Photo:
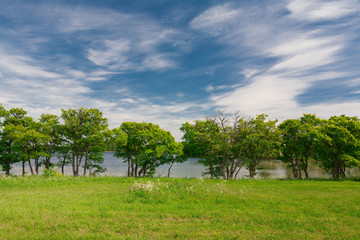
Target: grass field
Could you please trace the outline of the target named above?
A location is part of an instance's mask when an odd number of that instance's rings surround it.
[[[74,178],[68,177],[58,178],[30,177],[7,178],[1,177],[0,182],[0,239],[360,239],[360,181],[306,181],[284,180],[242,180],[234,181],[187,179],[142,179],[107,177],[86,178],[82,177]]]

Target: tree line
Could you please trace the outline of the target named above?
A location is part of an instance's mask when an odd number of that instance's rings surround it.
[[[28,165],[31,174],[38,174],[41,167],[48,170],[55,166],[60,167],[63,174],[65,166],[70,165],[74,176],[100,173],[107,170],[101,166],[104,160],[104,151],[110,148],[114,150],[114,155],[127,163],[127,177],[140,177],[153,176],[160,165],[169,164],[168,177],[174,163],[184,162],[190,157],[198,158],[200,163],[207,167],[206,173],[212,178],[235,179],[243,167],[249,171],[249,177],[253,178],[256,174],[260,163],[268,160],[279,159],[287,164],[295,178],[309,178],[308,169],[309,161],[315,161],[335,179],[346,178],[346,169],[360,167],[360,121],[357,117],[335,116],[325,119],[318,118],[313,114],[304,114],[300,119],[288,119],[279,124],[277,120],[270,120],[267,115],[261,114],[255,117],[246,117],[239,114],[230,115],[220,112],[215,116],[182,124],[180,129],[183,133],[182,142],[176,142],[171,133],[162,129],[158,125],[144,122],[124,122],[118,128],[108,129],[108,121],[99,109],[63,109],[61,116],[43,113],[39,119],[33,119],[21,108],[6,109],[0,104],[0,166],[7,176],[15,163],[21,163],[23,176]],[[56,158],[58,162],[51,162]]]

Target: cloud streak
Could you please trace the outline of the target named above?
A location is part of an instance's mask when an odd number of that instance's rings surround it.
[[[252,65],[244,69],[239,77],[239,86],[233,85],[232,90],[219,93],[213,92],[210,98],[213,104],[230,112],[239,111],[249,115],[254,115],[264,112],[281,119],[298,116],[305,112],[313,112],[328,116],[332,114],[359,114],[350,107],[343,106],[358,106],[360,102],[350,102],[344,99],[342,103],[320,102],[304,105],[300,103],[298,97],[310,90],[313,85],[319,81],[325,82],[340,78],[359,78],[358,73],[353,72],[351,63],[342,69],[336,66],[347,58],[344,54],[352,44],[353,39],[347,28],[338,31],[337,27],[342,26],[344,22],[334,23],[331,26],[317,22],[327,20],[334,20],[348,17],[359,11],[357,2],[353,1],[289,1],[286,7],[291,13],[279,18],[279,13],[283,10],[283,6],[279,5],[275,8],[271,6],[265,6],[266,10],[253,9],[231,9],[228,5],[216,6],[202,13],[193,20],[191,27],[209,34],[217,33],[217,41],[230,49],[229,55],[244,52],[244,48],[252,49],[251,53],[254,57],[261,56],[269,59],[267,64]],[[223,25],[221,21],[207,21],[211,13],[217,13],[221,9],[221,16],[229,16]],[[208,85],[207,91],[211,92],[217,88]],[[215,18],[218,14],[212,14]],[[295,25],[299,22],[303,24]]]

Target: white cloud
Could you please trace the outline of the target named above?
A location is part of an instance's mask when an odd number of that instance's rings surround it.
[[[49,78],[53,79],[61,76],[62,75],[49,71],[45,70],[43,67],[37,66],[35,61],[31,58],[23,55],[10,54],[4,51],[4,47],[0,46],[0,70],[4,73],[13,74],[17,76],[28,77],[34,77]]]
[[[114,41],[106,40],[105,39],[104,44],[105,50],[99,50],[89,49],[88,54],[88,59],[93,62],[97,65],[103,66],[107,66],[109,65],[111,66],[116,65],[119,69],[125,68],[123,69],[129,68],[129,63],[127,63],[127,54],[130,49],[130,45],[129,40],[123,39],[119,39],[117,40],[112,40]]]
[[[141,69],[160,70],[165,69],[172,68],[176,67],[177,64],[169,58],[169,56],[162,54],[155,54],[149,56],[143,61],[143,65],[139,68]]]
[[[284,118],[300,115],[304,112],[314,112],[324,116],[343,113],[352,115],[357,113],[351,108],[360,104],[356,102],[335,103],[329,102],[322,104],[315,103],[304,106],[299,103],[297,97],[309,91],[315,82],[343,78],[358,78],[355,73],[336,66],[344,59],[343,53],[349,46],[352,37],[346,29],[336,30],[336,24],[316,29],[299,24],[299,21],[305,19],[313,21],[345,17],[357,11],[358,7],[355,1],[338,2],[302,1],[291,1],[288,6],[291,10],[291,14],[280,18],[278,13],[282,11],[281,6],[271,7],[271,12],[268,5],[264,6],[265,11],[254,8],[235,11],[243,13],[239,15],[234,14],[226,20],[226,24],[220,28],[216,23],[202,24],[199,19],[205,19],[214,8],[208,10],[196,17],[192,23],[192,27],[209,34],[217,32],[217,41],[225,46],[229,50],[225,52],[231,56],[241,55],[245,51],[249,56],[273,58],[266,64],[252,65],[247,68],[245,63],[244,70],[240,71],[244,80],[239,75],[239,84],[232,84],[227,87],[209,85],[204,89],[211,93],[210,99],[214,105],[229,112],[235,112],[239,111],[245,114],[253,116],[264,112],[273,117]],[[230,89],[225,92],[215,92],[222,89]],[[345,84],[352,80],[343,80]],[[336,9],[340,11],[333,14]]]
[[[132,104],[137,103],[137,101],[131,98],[123,98],[125,99],[120,99],[119,101],[128,103]]]
[[[108,79],[104,77],[103,77],[88,77],[84,80],[91,81],[104,81]]]
[[[117,26],[121,25],[131,23],[133,19],[131,15],[122,13],[115,11],[107,9],[97,8],[93,8],[77,7],[73,8],[67,7],[63,5],[44,5],[38,9],[38,14],[46,18],[46,19],[55,21],[55,25],[60,32],[69,33],[80,31],[85,31],[95,29],[101,30],[110,26]],[[50,8],[53,11],[49,11]]]
[[[182,92],[180,92],[176,94],[177,97],[182,98],[186,95]]]
[[[286,6],[291,13],[291,17],[305,21],[313,21],[330,20],[337,19],[348,16],[350,14],[357,12],[359,9],[359,2],[355,0],[330,1],[311,0],[296,0],[288,2],[290,3]]]
[[[76,79],[81,80],[93,82],[98,81],[104,81],[108,80],[108,77],[109,75],[118,74],[118,73],[100,70],[89,72],[85,72],[78,70],[71,69],[66,71],[65,72],[67,77]]]
[[[259,73],[261,71],[257,69],[246,69],[242,71],[241,74],[242,74],[246,77],[244,78],[250,78],[255,75]]]
[[[97,65],[106,67],[112,71],[149,71],[147,70],[158,71],[174,68],[178,65],[174,59],[182,52],[185,51],[181,46],[179,48],[178,44],[182,37],[181,33],[175,30],[165,29],[157,22],[150,19],[143,19],[138,16],[131,16],[132,22],[126,24],[116,31],[110,34],[108,38],[118,38],[115,40],[102,40],[95,43],[96,47],[89,48],[87,56],[88,59]],[[164,43],[176,46],[178,46],[168,53],[157,46]]]
[[[194,19],[191,21],[190,26],[194,29],[200,30],[205,29],[211,29],[211,34],[215,35],[219,34],[219,31],[226,27],[226,25],[230,22],[231,22],[239,15],[241,11],[238,9],[234,9],[228,4],[224,4],[226,5],[218,5],[207,10],[198,16]]]
[[[206,92],[211,92],[215,90],[215,87],[211,86],[213,85],[208,85],[205,89]]]
[[[336,54],[343,49],[341,46],[330,46],[328,47],[324,47],[311,51],[304,51],[304,53],[294,55],[288,58],[284,58],[283,60],[272,67],[271,70],[294,70],[301,71],[314,69],[335,62],[336,58]]]
[[[50,42],[50,38],[54,35],[63,34],[65,41],[81,40],[82,44],[86,48],[85,52],[87,59],[99,66],[104,67],[111,71],[118,71],[122,72],[127,70],[146,71],[150,70],[157,71],[172,68],[178,65],[175,59],[175,57],[189,50],[189,44],[184,41],[187,35],[177,29],[170,29],[161,22],[149,15],[143,14],[130,14],[119,11],[101,7],[97,8],[80,5],[73,7],[68,6],[64,4],[56,4],[52,3],[44,4],[21,4],[20,5],[3,14],[14,19],[18,19],[20,14],[27,13],[23,18],[41,23],[41,27],[37,28],[33,25],[17,29],[14,32],[20,31],[29,35],[33,30],[40,31],[48,30],[51,36],[43,39]],[[164,50],[158,46],[165,43],[173,47],[171,50]],[[43,44],[40,40],[32,39],[33,44]],[[146,64],[146,68],[141,67],[142,63]]]
[[[102,70],[98,70],[91,72],[91,75],[96,76],[103,76],[110,75],[119,74],[119,72],[114,72]]]

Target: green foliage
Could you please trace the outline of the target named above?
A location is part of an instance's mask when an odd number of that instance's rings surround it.
[[[225,179],[236,178],[236,177],[244,163],[244,160],[241,154],[242,149],[241,134],[241,124],[246,122],[237,115],[234,116],[235,120],[232,127],[229,116],[221,112],[213,118],[208,118],[205,120],[197,120],[194,124],[184,123],[180,129],[184,134],[183,139],[185,140],[184,144],[186,151],[191,156],[200,158],[199,162],[208,167],[208,170],[203,174],[210,174],[211,178],[221,177]]]
[[[59,173],[59,172],[51,167],[51,168],[48,169],[44,168],[43,171],[43,176],[46,177],[53,177],[57,178],[64,177],[64,174]]]
[[[23,134],[21,137],[16,134],[22,132],[30,128],[33,121],[32,118],[26,116],[27,112],[25,110],[17,108],[13,108],[8,111],[3,108],[1,108],[2,115],[3,119],[1,127],[0,138],[0,164],[3,171],[6,171],[6,175],[9,177],[12,164],[17,162],[24,161],[25,152],[20,140],[25,138],[26,134]]]
[[[179,160],[178,156],[182,156],[183,155],[182,151],[183,145],[179,143],[176,143],[170,132],[162,130],[159,126],[151,123],[124,122],[119,128],[113,130],[116,144],[116,151],[114,156],[121,158],[128,163],[128,176],[142,177],[154,175],[157,167],[161,165]]]
[[[266,121],[266,114],[259,115],[255,118],[247,118],[234,114],[232,122],[229,116],[220,112],[217,116],[203,121],[195,121],[195,124],[185,123],[180,129],[184,134],[183,138],[186,151],[192,156],[199,157],[201,163],[208,167],[211,178],[220,176],[224,179],[235,178],[244,164],[249,169],[250,177],[254,177],[258,165],[261,161],[276,158],[280,139],[280,134],[276,127],[276,121]]]
[[[322,124],[318,127],[314,147],[314,158],[320,161],[323,168],[331,173],[334,179],[345,178],[345,172],[346,168],[356,167],[360,167],[360,155],[359,153],[360,141],[359,137],[360,133],[360,122],[358,118],[354,117],[348,117],[343,115],[341,116],[334,116],[327,120],[323,120]]]
[[[314,115],[308,114],[304,114],[304,116],[299,119],[289,119],[280,124],[279,128],[282,134],[281,149],[280,159],[291,167],[294,177],[301,179],[302,177],[302,170],[304,173],[306,178],[308,178],[308,160],[311,158],[312,150],[316,136],[316,127],[321,124],[321,120]]]
[[[281,136],[280,132],[276,126],[277,120],[272,121],[270,120],[266,121],[267,115],[262,114],[254,118],[249,120],[248,129],[248,133],[245,138],[246,148],[244,148],[244,153],[246,160],[246,167],[248,168],[250,177],[252,178],[255,176],[258,164],[262,161],[267,160],[275,159],[279,154],[279,148]]]
[[[222,176],[222,173],[216,158],[218,150],[217,147],[220,144],[219,133],[220,130],[213,121],[207,120],[196,120],[194,124],[191,124],[187,122],[183,124],[180,129],[184,134],[182,138],[184,141],[184,152],[189,156],[199,158],[199,163],[201,163],[209,169],[203,174],[210,174],[211,178],[216,177]]]
[[[174,163],[184,162],[189,156],[199,158],[199,162],[208,168],[203,174],[209,174],[212,178],[235,179],[243,166],[249,170],[249,176],[254,177],[260,162],[277,158],[288,164],[292,171],[295,178],[309,177],[307,171],[309,159],[316,159],[325,170],[331,173],[334,179],[345,178],[345,169],[360,167],[360,121],[357,117],[339,116],[334,116],[326,120],[322,120],[311,114],[304,114],[300,119],[287,119],[276,128],[277,121],[267,120],[267,115],[261,114],[254,118],[246,118],[236,114],[231,116],[221,112],[214,117],[183,124],[180,129],[183,133],[183,142],[177,143],[169,132],[163,130],[157,125],[150,123],[125,122],[118,128],[109,131],[107,120],[98,109],[74,109],[62,110],[62,125],[58,116],[50,114],[44,114],[36,121],[27,115],[26,111],[20,108],[13,108],[7,111],[0,103],[0,167],[8,177],[14,163],[22,163],[23,175],[25,174],[25,166],[29,166],[31,174],[39,174],[39,167],[44,166],[48,171],[54,164],[50,162],[55,155],[60,160],[57,164],[64,174],[64,167],[71,164],[74,176],[78,176],[81,167],[85,176],[87,172],[92,176],[107,171],[102,166],[104,159],[104,151],[108,149],[115,149],[115,156],[120,158],[128,164],[128,176],[142,177],[154,175],[158,166],[169,163],[168,176]]]
[[[39,127],[39,131],[43,134],[47,136],[46,142],[45,140],[42,145],[43,151],[42,157],[44,157],[45,165],[45,169],[49,169],[51,165],[52,165],[50,161],[59,146],[62,141],[62,132],[61,130],[62,126],[60,125],[59,118],[58,116],[50,114],[42,114],[39,120],[40,125]]]
[[[86,175],[86,171],[88,168],[89,161],[94,161],[100,163],[104,160],[98,155],[103,153],[105,148],[104,143],[105,139],[103,133],[106,129],[108,125],[107,119],[103,117],[103,113],[96,109],[88,109],[81,108],[75,109],[62,110],[61,118],[64,120],[63,132],[67,142],[71,145],[72,159],[72,167],[74,176],[79,176],[79,169],[82,163],[84,164],[84,175]],[[91,156],[96,156],[96,158],[91,158]]]

